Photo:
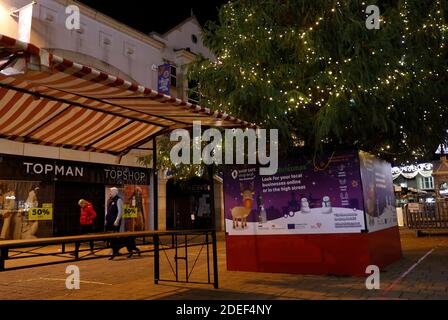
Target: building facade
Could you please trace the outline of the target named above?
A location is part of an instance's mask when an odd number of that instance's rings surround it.
[[[156,90],[161,87],[162,70],[168,71],[165,84],[169,85],[167,94],[186,101],[191,97],[186,76],[186,65],[194,60],[197,54],[214,59],[209,50],[202,45],[201,36],[202,29],[196,18],[192,16],[162,35],[154,33],[144,34],[78,2],[69,0],[42,0],[35,4],[31,4],[31,0],[0,0],[0,29],[2,34],[15,39],[23,39],[54,54],[109,74]],[[11,141],[0,138],[0,152],[5,160],[15,156],[19,163],[30,163],[29,159],[35,159],[37,163],[43,159],[52,160],[42,167],[44,171],[51,166],[59,168],[67,161],[73,166],[94,168],[98,164],[97,170],[104,172],[124,171],[131,172],[136,168],[144,171],[143,165],[137,161],[138,157],[145,156],[152,157],[151,142],[119,157],[108,154],[80,151]],[[169,179],[160,173],[158,189],[158,229],[166,229],[166,185]],[[80,10],[80,28],[71,30],[66,25],[69,14],[66,8],[73,5]],[[146,228],[154,228],[154,214],[151,210],[150,192],[144,188],[146,217]],[[96,181],[101,194],[97,200],[105,196],[107,192],[103,188],[117,184],[106,179]],[[29,181],[26,192],[32,192],[38,178],[22,177],[16,181]],[[222,198],[218,196],[214,198],[217,211],[217,220],[221,221]],[[132,196],[132,192],[125,189],[125,183],[120,183],[123,198]],[[27,14],[32,14],[28,22],[22,10],[27,6],[31,8]],[[216,195],[222,194],[220,182],[216,182]],[[54,194],[58,193],[55,182],[48,192]],[[3,188],[2,193],[7,197],[9,187],[2,183]],[[0,177],[4,181],[12,182],[14,177]],[[70,187],[76,192],[76,184]],[[74,233],[72,229],[64,234]],[[138,184],[132,182],[135,188]]]
[[[430,192],[434,190],[433,163],[425,163],[421,164],[399,167],[393,167],[392,172],[395,185],[405,188],[411,188]]]

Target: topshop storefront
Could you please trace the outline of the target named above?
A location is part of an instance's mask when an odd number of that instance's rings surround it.
[[[150,217],[150,192],[151,170],[143,168],[108,165],[91,163],[7,155],[0,155],[0,240],[41,238],[46,237],[76,235],[80,233],[80,224],[79,220],[80,212],[78,201],[84,199],[91,202],[97,214],[94,224],[94,232],[102,232],[104,228],[105,205],[109,197],[109,189],[116,186],[119,190],[119,195],[124,202],[123,219],[123,231],[137,231],[148,230],[151,224]]]

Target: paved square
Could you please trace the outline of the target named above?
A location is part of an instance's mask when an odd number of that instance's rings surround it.
[[[221,233],[219,237],[218,252],[220,290],[213,289],[212,285],[180,284],[163,282],[156,286],[153,281],[153,258],[149,254],[129,259],[120,257],[113,261],[105,259],[82,261],[75,264],[80,267],[81,285],[80,290],[67,290],[65,284],[66,276],[66,266],[74,263],[62,264],[0,273],[0,299],[28,299],[113,300],[166,299],[186,300],[197,299],[221,299],[226,300],[257,299],[441,299],[448,300],[448,235],[432,235],[416,239],[414,232],[402,230],[403,259],[381,271],[381,291],[370,291],[365,288],[365,278],[324,276],[314,276],[279,274],[269,274],[226,271],[225,244]],[[191,274],[190,281],[202,281],[207,280],[205,256],[201,254]],[[161,253],[161,277],[165,279],[173,278],[172,271],[164,253]],[[200,247],[189,248],[192,254],[189,262],[190,272]],[[167,254],[173,265],[173,252]],[[185,268],[182,261],[179,268]]]

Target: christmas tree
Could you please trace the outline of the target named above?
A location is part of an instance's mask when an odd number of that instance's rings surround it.
[[[189,77],[197,82],[202,104],[258,124],[262,127],[280,129],[282,150],[304,146],[316,152],[333,150],[337,148],[356,148],[373,153],[395,163],[416,161],[432,156],[439,145],[445,140],[448,127],[448,105],[447,90],[448,58],[446,41],[448,30],[446,0],[359,1],[314,0],[234,0],[220,8],[219,22],[208,22],[204,32],[204,43],[215,53],[217,60],[211,62],[201,57],[189,67]],[[379,29],[368,28],[372,13],[366,9],[370,4],[379,7]]]

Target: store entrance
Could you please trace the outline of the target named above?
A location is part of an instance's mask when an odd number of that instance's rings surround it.
[[[210,184],[208,180],[197,178],[193,178],[186,181],[179,181],[169,180],[166,187],[167,207],[167,215],[166,226],[168,230],[189,229],[207,229],[212,228],[212,222],[210,206]],[[194,214],[194,221],[192,218],[192,214]]]
[[[84,199],[92,203],[97,215],[97,217],[94,222],[94,232],[99,232],[103,231],[104,221],[104,215],[105,189],[104,185],[98,184],[75,183],[57,182],[55,190],[54,217],[54,236],[65,236],[78,235],[80,232],[80,208],[78,204],[79,199]]]

